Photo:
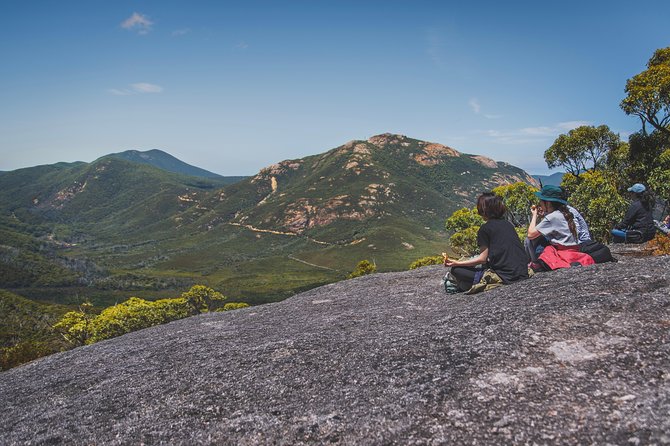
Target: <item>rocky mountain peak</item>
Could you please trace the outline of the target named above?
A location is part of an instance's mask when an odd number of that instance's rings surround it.
[[[377,135],[371,137],[366,141],[372,144],[381,148],[390,145],[399,145],[405,143],[409,144],[409,139],[407,136],[403,135],[388,133]]]

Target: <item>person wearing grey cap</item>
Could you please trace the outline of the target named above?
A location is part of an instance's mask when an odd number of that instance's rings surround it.
[[[613,236],[613,243],[620,243],[625,242],[632,243],[643,243],[650,240],[655,236],[656,230],[652,214],[653,200],[646,187],[642,184],[636,183],[626,190],[631,193],[633,199],[622,221],[616,225],[611,232]]]

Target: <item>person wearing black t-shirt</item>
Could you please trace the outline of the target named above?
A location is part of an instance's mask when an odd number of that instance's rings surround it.
[[[451,273],[457,281],[458,288],[464,292],[470,289],[480,268],[474,268],[478,265],[482,265],[498,274],[505,284],[528,278],[528,268],[529,258],[512,224],[504,219],[507,210],[500,197],[488,191],[479,196],[477,202],[477,212],[486,221],[480,228],[477,235],[477,243],[480,249],[480,254],[476,257],[463,261],[445,260],[444,265],[451,268]]]

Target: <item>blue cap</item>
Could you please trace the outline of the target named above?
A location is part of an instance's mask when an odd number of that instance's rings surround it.
[[[641,193],[645,191],[647,189],[646,188],[643,184],[637,183],[627,189],[630,192],[637,193]]]

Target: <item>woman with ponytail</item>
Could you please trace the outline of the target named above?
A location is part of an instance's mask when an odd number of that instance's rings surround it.
[[[531,260],[531,267],[537,270],[562,268],[576,265],[589,265],[596,262],[588,255],[580,252],[578,233],[573,214],[568,207],[561,188],[557,186],[547,185],[534,194],[540,199],[540,205],[531,207],[531,220],[528,230],[525,246]],[[544,217],[538,224],[538,216]]]

